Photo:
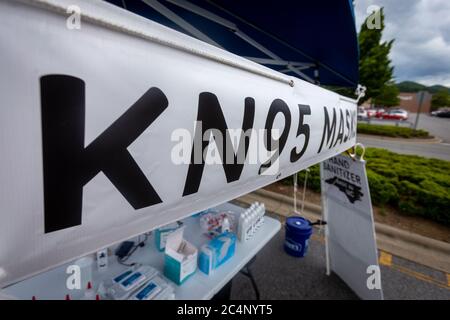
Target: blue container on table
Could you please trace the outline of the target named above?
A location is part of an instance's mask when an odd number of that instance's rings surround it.
[[[309,239],[312,233],[312,227],[310,223],[307,219],[301,217],[295,216],[287,218],[286,223],[286,232],[285,237],[284,248],[287,253],[292,256],[299,257],[303,257],[306,255],[309,243]]]

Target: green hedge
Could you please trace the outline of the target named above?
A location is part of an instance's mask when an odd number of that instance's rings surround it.
[[[413,138],[432,138],[427,131],[419,129],[420,130],[414,130],[410,128],[406,127],[395,126],[387,125],[378,125],[372,124],[358,123],[357,128],[357,132],[363,134],[367,134],[385,136],[390,137]]]
[[[421,216],[446,225],[450,226],[450,162],[442,160],[423,158],[424,157],[397,154],[384,149],[372,148],[367,148],[365,156],[370,190],[373,204],[378,206],[391,205],[406,214]],[[320,174],[319,165],[315,165],[310,168],[307,185],[312,190],[320,192]],[[303,185],[305,174],[303,170],[299,175],[299,185]],[[292,177],[283,180],[287,184],[292,184]]]

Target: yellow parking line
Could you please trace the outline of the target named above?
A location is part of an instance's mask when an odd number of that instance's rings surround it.
[[[393,265],[392,268],[393,269],[401,272],[419,280],[430,283],[445,289],[449,289],[446,285],[445,287],[445,282],[441,282],[437,280],[436,280],[430,276],[421,273],[402,266],[397,265]],[[447,283],[449,280],[448,274],[447,273]],[[448,282],[447,285],[449,284]]]
[[[447,279],[447,283],[439,281],[430,276],[424,274],[399,265],[392,264],[392,255],[386,252],[380,250],[379,263],[381,265],[387,266],[393,269],[403,273],[419,280],[430,283],[445,289],[450,289],[450,274],[446,274]]]
[[[386,252],[380,250],[379,263],[382,265],[387,266],[391,266],[392,264],[392,255]]]

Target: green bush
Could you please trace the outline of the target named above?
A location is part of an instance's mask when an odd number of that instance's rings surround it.
[[[367,170],[367,174],[369,183],[369,188],[371,191],[371,198],[373,203],[382,206],[389,203],[395,204],[399,197],[396,186],[388,180],[382,175],[370,170]]]
[[[357,132],[363,134],[367,134],[385,136],[390,137],[413,138],[430,138],[429,134],[427,131],[419,129],[420,130],[414,130],[410,128],[406,127],[395,126],[387,125],[376,125],[372,124],[358,123],[357,128]]]
[[[442,160],[425,158],[417,156],[397,154],[384,149],[372,148],[367,148],[365,156],[368,180],[373,204],[378,206],[391,205],[404,214],[421,216],[446,225],[450,226],[450,162]],[[320,171],[318,163],[310,168],[307,185],[312,190],[320,192]],[[298,175],[299,179],[299,185],[303,186],[305,171],[301,171]],[[285,179],[284,183],[292,184],[292,177]]]

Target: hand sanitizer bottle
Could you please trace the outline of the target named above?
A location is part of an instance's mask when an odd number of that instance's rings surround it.
[[[265,204],[263,203],[262,202],[261,211],[261,225],[265,224],[264,223],[265,208]]]
[[[257,207],[252,213],[251,217],[252,231],[252,238],[255,235],[257,230],[256,221],[258,213],[257,212]]]
[[[238,239],[241,241],[243,241],[245,236],[243,230],[244,230],[243,226],[245,218],[245,212],[242,212],[239,216],[238,222],[237,233]]]
[[[247,216],[245,219],[244,223],[245,231],[245,241],[248,241],[251,237],[252,228],[251,223],[250,216]]]
[[[95,298],[95,294],[94,290],[90,281],[89,281],[87,285],[87,287],[82,298],[82,300],[94,300]]]

